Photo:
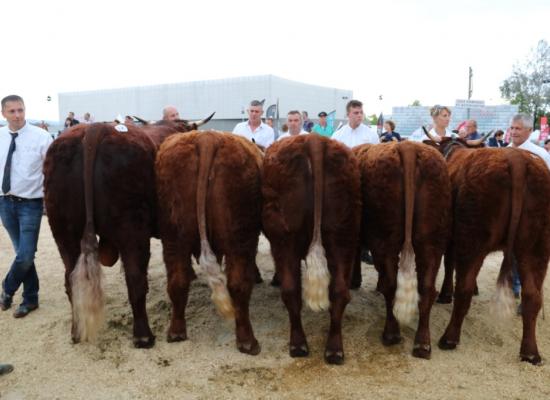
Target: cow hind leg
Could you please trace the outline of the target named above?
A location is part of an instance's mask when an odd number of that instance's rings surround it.
[[[305,357],[309,355],[309,348],[306,339],[301,320],[302,298],[302,293],[300,263],[300,258],[288,249],[282,248],[278,248],[272,245],[272,252],[276,266],[276,272],[281,284],[281,296],[289,314],[290,326],[290,334],[289,353],[291,357]]]
[[[167,342],[177,342],[187,340],[187,336],[185,316],[185,311],[188,300],[190,282],[193,278],[191,275],[191,253],[182,249],[178,243],[166,240],[163,240],[163,246],[164,260],[167,272],[167,289],[172,305],[172,311],[171,320],[167,335]]]
[[[127,240],[132,244],[121,249],[121,257],[124,267],[125,276],[128,292],[129,300],[131,304],[134,319],[133,330],[133,343],[136,348],[150,348],[154,346],[155,342],[155,338],[149,326],[146,308],[146,295],[148,291],[147,270],[150,256],[149,245],[149,238],[144,238],[141,240]]]
[[[462,267],[456,271],[456,284],[453,308],[451,318],[445,332],[439,341],[438,345],[441,350],[451,350],[455,349],[459,342],[462,325],[470,306],[476,283],[476,279],[486,254],[483,254],[472,260],[460,264]]]
[[[420,358],[429,359],[431,356],[431,342],[429,326],[430,312],[437,293],[435,289],[435,284],[440,258],[435,255],[429,254],[423,254],[420,250],[416,256],[418,283],[418,287],[420,296],[419,307],[419,319],[418,326],[414,342],[413,352],[413,356]]]
[[[522,305],[523,332],[520,351],[520,359],[535,365],[541,364],[541,357],[538,351],[536,340],[536,320],[542,304],[542,287],[547,266],[547,261],[533,256],[518,258],[520,278],[522,287],[521,297]]]
[[[352,259],[348,265],[341,263],[339,264],[329,263],[329,267],[331,272],[331,280],[329,290],[330,304],[331,304],[329,312],[331,320],[329,333],[325,351],[325,359],[327,363],[340,365],[344,363],[344,356],[342,334],[342,320],[345,308],[351,298],[349,290],[349,281],[353,266]]]
[[[397,287],[397,280],[398,258],[394,256],[387,256],[383,257],[373,253],[375,263],[381,264],[383,265],[377,267],[379,274],[378,290],[384,295],[386,306],[386,319],[384,329],[382,336],[382,342],[385,346],[389,346],[401,343],[402,339],[400,332],[399,324],[393,313],[393,307],[395,295]]]
[[[62,244],[58,243],[59,251],[65,267],[65,288],[67,296],[72,308],[71,281],[70,276],[74,269],[78,260],[80,253],[80,245],[78,240],[64,240]],[[72,320],[71,327],[71,338],[74,343],[79,343],[80,340],[74,319]],[[77,238],[77,235],[68,235],[66,237]]]
[[[256,355],[260,353],[261,349],[259,344],[254,335],[250,321],[249,314],[249,305],[255,273],[257,272],[257,267],[253,257],[239,256],[228,254],[226,257],[226,272],[228,280],[228,290],[232,300],[235,312],[236,333],[237,347],[240,352],[252,355]]]

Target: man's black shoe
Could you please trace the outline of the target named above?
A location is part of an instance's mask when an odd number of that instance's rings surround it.
[[[21,304],[14,313],[13,316],[16,318],[22,318],[38,308],[38,304],[33,305]]]

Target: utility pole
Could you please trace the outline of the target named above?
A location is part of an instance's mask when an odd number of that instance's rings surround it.
[[[472,81],[473,73],[471,65],[469,68],[468,93],[468,100],[470,100],[472,95],[473,89],[472,85]],[[470,108],[467,108],[467,119],[470,119]]]

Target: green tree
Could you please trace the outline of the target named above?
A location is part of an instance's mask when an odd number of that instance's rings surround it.
[[[368,123],[366,124],[375,125],[373,126],[377,125],[378,120],[378,116],[377,118],[376,114],[371,114],[373,115],[367,116],[365,117],[365,121]]]
[[[545,40],[541,40],[531,52],[525,63],[514,65],[512,75],[504,81],[500,89],[502,96],[511,102],[511,104],[518,104],[520,111],[534,116],[536,125],[538,123],[537,118],[550,110],[550,46]]]
[[[419,100],[417,99],[415,99],[410,106],[421,106],[421,104]]]

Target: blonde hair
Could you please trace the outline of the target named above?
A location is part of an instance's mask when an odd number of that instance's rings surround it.
[[[435,117],[439,115],[442,111],[447,111],[451,116],[451,111],[447,106],[435,105],[430,109],[430,115],[433,117]]]

